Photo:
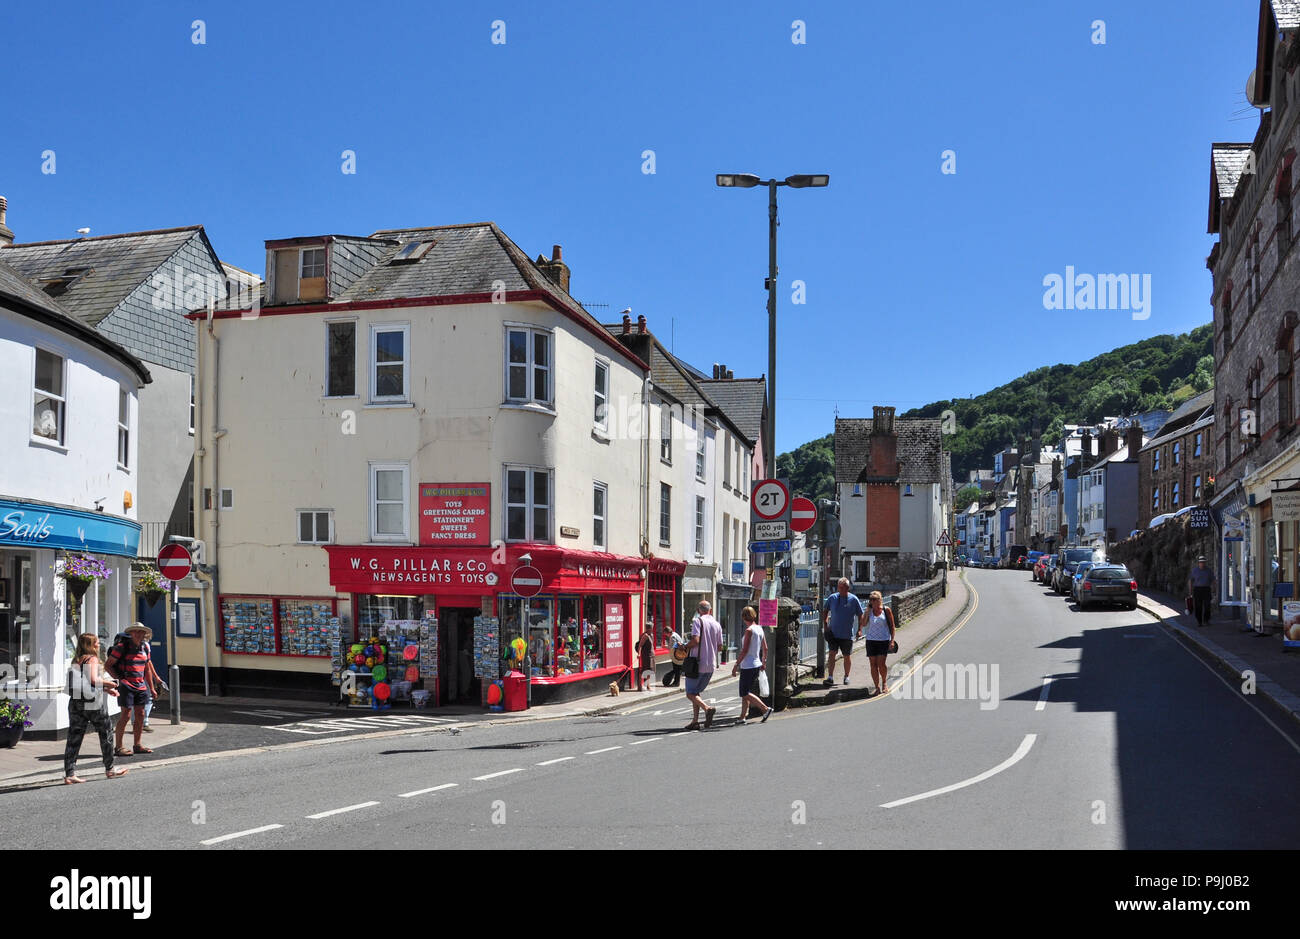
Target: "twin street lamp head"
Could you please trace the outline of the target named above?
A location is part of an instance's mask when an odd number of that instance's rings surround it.
[[[829,178],[827,174],[802,174],[787,177],[784,181],[769,180],[765,182],[789,186],[793,188],[824,187],[828,185]],[[726,188],[750,188],[765,183],[758,177],[751,174],[716,174],[716,186]]]

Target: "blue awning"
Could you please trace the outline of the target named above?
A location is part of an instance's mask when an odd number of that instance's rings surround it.
[[[52,506],[40,503],[0,500],[0,545],[61,550],[84,551],[97,554],[108,554],[134,558],[137,554],[141,530],[140,523],[99,513]]]

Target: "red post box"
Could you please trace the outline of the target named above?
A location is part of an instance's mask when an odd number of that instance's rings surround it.
[[[508,712],[527,710],[528,688],[528,678],[524,673],[511,670],[504,677],[504,710]]]

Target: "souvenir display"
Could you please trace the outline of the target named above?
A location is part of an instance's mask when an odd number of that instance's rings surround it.
[[[226,652],[246,654],[273,654],[277,653],[273,607],[272,601],[238,598],[223,598],[221,605],[223,624],[223,647]]]
[[[278,603],[280,638],[280,653],[285,655],[318,656],[329,655],[332,643],[331,622],[333,615],[333,603],[325,601],[291,600],[281,599]]]
[[[499,677],[501,651],[499,641],[499,622],[497,617],[477,616],[474,621],[473,660],[475,677],[491,681]]]

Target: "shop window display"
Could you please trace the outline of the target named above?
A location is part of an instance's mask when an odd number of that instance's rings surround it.
[[[604,636],[604,610],[602,597],[590,594],[583,599],[583,622],[585,658],[584,663],[584,671],[590,671],[602,668],[604,664],[605,643]]]
[[[528,599],[528,653],[532,659],[532,676],[537,677],[554,677],[557,673],[558,654],[554,641],[554,622],[552,612],[552,601],[548,598],[539,598]]]
[[[334,650],[337,637],[336,602],[327,598],[283,598],[252,596],[222,596],[221,604],[222,647],[227,653],[253,655],[282,655],[300,657],[330,657]]]

